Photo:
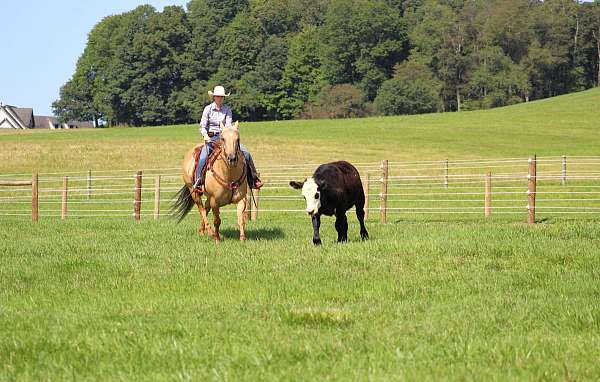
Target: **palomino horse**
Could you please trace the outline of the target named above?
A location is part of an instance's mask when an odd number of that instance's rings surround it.
[[[215,152],[216,158],[208,158],[208,168],[205,178],[203,195],[193,191],[195,161],[194,152],[200,148],[202,144],[197,145],[186,153],[182,165],[184,185],[177,194],[177,199],[171,209],[180,222],[196,204],[201,215],[201,221],[198,234],[202,235],[207,231],[209,236],[217,241],[221,240],[219,228],[221,223],[219,207],[233,203],[237,205],[237,220],[240,232],[240,240],[245,240],[245,213],[247,201],[246,196],[248,187],[246,172],[246,163],[239,142],[239,125],[237,121],[232,127],[225,127],[221,124],[222,130],[219,143],[222,149]],[[214,218],[214,230],[208,220],[208,213],[212,210]],[[202,195],[206,197],[202,201]]]

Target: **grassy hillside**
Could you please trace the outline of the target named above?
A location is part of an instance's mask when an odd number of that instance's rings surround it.
[[[393,117],[344,120],[289,121],[254,123],[242,123],[242,139],[254,155],[259,166],[276,163],[310,163],[341,159],[354,161],[397,160],[429,160],[486,157],[526,156],[535,153],[539,155],[600,155],[600,88],[524,104],[484,111]],[[34,169],[41,171],[169,167],[178,166],[185,151],[200,139],[196,125],[140,128],[121,128],[80,131],[44,131],[0,132],[0,172],[28,172]]]

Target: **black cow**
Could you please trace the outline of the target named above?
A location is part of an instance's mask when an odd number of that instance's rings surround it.
[[[321,244],[319,233],[321,215],[331,216],[335,214],[336,218],[335,226],[338,234],[338,242],[347,240],[348,223],[345,212],[355,205],[358,220],[360,224],[360,234],[362,239],[368,239],[368,234],[364,222],[364,209],[365,197],[359,173],[353,165],[345,161],[339,161],[321,165],[316,169],[312,177],[306,179],[302,182],[290,181],[290,186],[296,189],[301,189],[307,204],[306,211],[312,218],[314,233],[312,242],[316,245]]]

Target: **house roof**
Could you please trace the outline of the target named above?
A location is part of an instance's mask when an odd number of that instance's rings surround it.
[[[14,112],[16,114],[26,127],[33,127],[33,109],[31,108],[23,108],[11,107],[11,108]]]
[[[7,116],[10,118],[7,120],[12,127],[17,128],[27,128],[28,126],[23,124],[23,123],[19,115],[15,112],[15,107],[9,105],[5,105],[0,103],[0,108],[2,108]]]
[[[67,124],[70,126],[74,126],[78,128],[92,128],[94,127],[92,122],[90,121],[77,121],[72,120],[67,122]]]
[[[34,116],[35,122],[34,128],[49,128],[49,126],[48,121],[52,122],[52,124],[56,125],[60,124],[57,118],[49,116]]]
[[[8,121],[12,127],[19,128],[40,128],[49,129],[51,122],[55,127],[59,128],[63,127],[58,118],[51,116],[40,116],[34,115],[32,108],[21,108],[0,103],[0,108],[3,109],[11,120]],[[83,128],[94,128],[93,122],[89,121],[78,121],[72,120],[66,123],[70,126],[68,127]]]

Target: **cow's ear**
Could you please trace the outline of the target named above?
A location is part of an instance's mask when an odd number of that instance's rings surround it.
[[[304,182],[300,183],[302,182],[294,181],[290,181],[289,184],[292,188],[297,189],[302,189],[303,187]]]

